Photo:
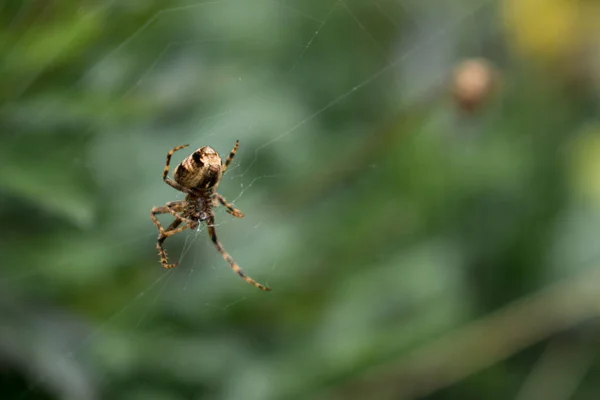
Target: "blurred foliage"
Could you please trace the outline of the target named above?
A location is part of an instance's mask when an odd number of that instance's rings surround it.
[[[72,1],[25,0],[0,3],[0,130],[0,288],[0,392],[5,399],[405,399],[598,398],[600,365],[595,357],[600,283],[597,270],[600,226],[599,3],[591,0],[403,1],[370,0]],[[225,155],[239,138],[241,148],[218,190],[247,215],[239,221],[218,209],[218,230],[222,243],[250,276],[274,288],[263,294],[238,278],[212,246],[204,230],[181,233],[165,243],[178,268],[163,271],[155,251],[156,229],[148,218],[151,207],[183,198],[160,180],[167,151],[179,144],[210,145]],[[457,84],[458,65],[466,59],[488,66]],[[477,84],[490,70],[490,84]],[[187,155],[176,153],[173,165]]]

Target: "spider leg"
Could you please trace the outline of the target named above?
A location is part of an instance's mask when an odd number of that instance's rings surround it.
[[[239,140],[236,140],[236,142],[228,157],[223,165],[222,173],[224,174],[234,157],[238,149],[239,145]]]
[[[190,190],[177,183],[167,176],[169,171],[171,158],[173,153],[181,149],[190,146],[187,144],[181,145],[174,148],[168,152],[166,159],[166,164],[163,171],[162,178],[164,182],[175,189],[185,193],[189,194]]]
[[[227,201],[223,196],[217,193],[213,193],[213,200],[225,207],[227,212],[233,216],[239,218],[243,218],[244,214],[239,210],[233,207],[233,205],[228,202]]]
[[[222,256],[230,265],[234,272],[235,272],[243,279],[254,286],[264,291],[270,291],[270,288],[259,283],[254,280],[246,275],[233,259],[225,250],[221,244],[218,240],[214,226],[214,216],[211,215],[206,221],[209,235],[212,241],[219,252]]]
[[[184,211],[184,208],[188,201],[175,201],[173,202],[169,202],[166,204],[166,208],[170,214],[171,214],[177,219],[184,223],[192,225],[197,224],[197,222],[190,219],[184,217],[178,214]]]
[[[151,212],[151,218],[153,222],[159,230],[159,234],[156,245],[163,268],[172,268],[178,265],[176,264],[168,264],[168,257],[166,251],[163,246],[163,244],[166,238],[180,232],[190,227],[189,223],[180,227],[178,226],[183,222],[180,218],[173,221],[166,230],[163,227],[158,220],[155,215],[160,214],[165,214],[169,213],[169,208],[165,206],[163,207],[154,207]]]
[[[184,225],[180,227],[181,221],[176,219],[171,224],[164,233],[161,232],[158,237],[156,246],[158,251],[162,266],[167,269],[176,267],[179,263],[169,264],[168,261],[168,257],[165,249],[164,248],[164,242],[167,238],[188,228],[189,228],[189,225]]]
[[[156,215],[170,213],[168,207],[164,206],[162,207],[153,207],[150,214],[151,219],[154,224],[159,230],[160,234],[164,234],[165,232],[164,228],[163,227],[156,217]]]

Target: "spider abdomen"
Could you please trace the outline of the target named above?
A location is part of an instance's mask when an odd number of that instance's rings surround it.
[[[193,153],[182,161],[176,168],[174,172],[174,177],[175,181],[185,187],[203,190],[214,188],[220,179],[222,174],[222,162],[220,156],[215,150],[208,146],[205,146],[198,149]]]

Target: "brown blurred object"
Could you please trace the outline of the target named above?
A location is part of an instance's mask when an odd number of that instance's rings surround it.
[[[473,112],[485,105],[497,87],[498,81],[498,74],[494,67],[486,59],[469,59],[460,63],[455,70],[452,79],[451,86],[454,99],[459,107],[464,111],[469,112]]]

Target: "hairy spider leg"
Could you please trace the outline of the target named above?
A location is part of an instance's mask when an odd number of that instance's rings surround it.
[[[184,218],[177,214],[177,212],[183,212],[183,201],[181,202],[171,202],[166,204],[166,206],[158,207],[152,207],[150,215],[153,222],[159,229],[162,234],[166,233],[164,229],[158,220],[157,221],[156,215],[165,214],[170,213],[177,219],[185,223],[194,222]],[[182,203],[180,204],[172,204],[174,203]]]
[[[163,181],[175,189],[185,193],[190,194],[190,190],[187,188],[174,181],[167,176],[169,171],[171,158],[174,152],[189,146],[189,144],[185,144],[176,147],[169,151],[166,158],[166,164],[163,171],[162,177]]]
[[[197,222],[179,215],[178,213],[184,213],[185,207],[191,200],[187,199],[183,201],[177,201],[165,203],[169,213],[179,220],[192,226],[197,223]]]
[[[156,245],[161,261],[162,266],[168,269],[176,267],[179,263],[169,264],[168,261],[168,257],[165,249],[163,244],[166,239],[167,238],[188,228],[190,226],[187,224],[180,227],[178,226],[183,222],[179,219],[175,219],[169,226],[165,231],[162,226],[158,220],[155,216],[157,214],[165,214],[169,213],[169,209],[165,206],[166,207],[157,207],[153,208],[151,212],[151,216],[153,223],[157,226],[159,230],[159,234]]]
[[[206,222],[208,228],[208,232],[211,239],[217,249],[222,256],[230,265],[233,270],[243,279],[254,286],[264,291],[270,291],[270,288],[259,283],[247,276],[245,272],[241,269],[233,259],[225,250],[221,244],[218,240],[214,226],[214,217],[210,216]]]
[[[228,157],[223,165],[222,174],[224,174],[232,161],[234,157],[237,152],[239,145],[239,140],[236,140],[236,142]]]
[[[213,193],[213,198],[216,200],[217,204],[220,204],[225,207],[227,212],[233,216],[239,218],[243,218],[244,214],[239,210],[233,207],[233,205],[226,200],[223,196],[217,193]]]

